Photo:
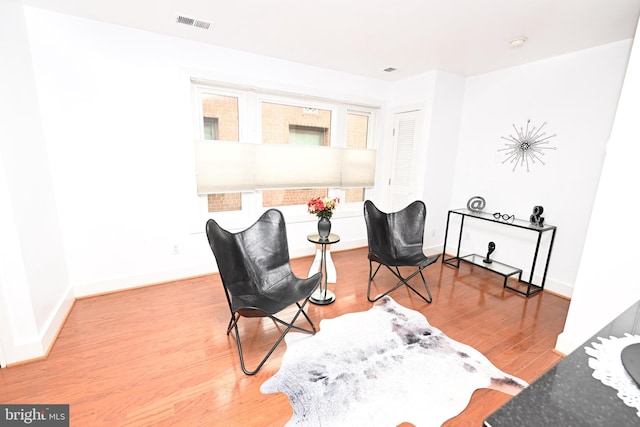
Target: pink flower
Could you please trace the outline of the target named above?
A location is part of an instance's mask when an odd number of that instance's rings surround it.
[[[333,216],[333,211],[340,202],[339,198],[324,197],[322,198],[317,197],[310,200],[307,205],[308,207],[308,211],[310,214],[314,214],[319,218],[325,218],[329,219]]]

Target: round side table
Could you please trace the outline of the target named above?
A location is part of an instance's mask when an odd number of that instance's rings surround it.
[[[312,243],[317,244],[321,246],[321,258],[319,270],[323,276],[322,280],[319,286],[309,299],[310,302],[320,305],[326,305],[335,301],[335,294],[328,289],[326,258],[326,249],[327,245],[331,245],[340,241],[339,235],[331,233],[327,238],[322,238],[316,233],[307,235],[307,240]]]

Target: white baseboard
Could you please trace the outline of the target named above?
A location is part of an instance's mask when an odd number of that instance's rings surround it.
[[[561,296],[571,299],[574,288],[569,285],[551,280],[547,277],[545,285],[545,290],[552,292]]]
[[[45,356],[51,348],[71,309],[76,298],[84,297],[123,290],[212,273],[217,271],[215,263],[207,263],[207,264],[178,269],[163,271],[142,275],[78,285],[69,289],[48,322],[41,335],[36,339],[24,341],[12,346],[8,343],[3,343],[5,352],[6,361],[8,365],[41,358]],[[556,347],[556,351],[567,355],[581,344],[563,333],[558,336]],[[544,288],[567,297],[571,296],[573,288],[562,284],[548,280]],[[366,239],[348,242],[341,242],[340,250],[349,250],[367,246]],[[295,257],[309,256],[315,254],[315,247],[296,249],[290,256]],[[441,253],[441,248],[437,247],[425,248],[425,252],[429,254]]]
[[[579,340],[574,337],[570,336],[569,337],[567,333],[563,332],[558,336],[556,343],[555,350],[564,355],[568,355],[579,347],[583,344],[584,340]]]
[[[24,341],[14,345],[9,344],[3,342],[3,349],[4,347],[7,366],[27,361],[39,359],[46,355],[46,351],[43,347],[42,340],[34,339],[29,341]]]
[[[43,330],[39,336],[13,342],[3,342],[3,347],[7,365],[18,363],[41,358],[46,355],[54,343],[72,307],[75,300],[72,288],[69,288],[48,320]]]
[[[216,271],[214,262],[205,264],[170,270],[160,271],[142,275],[125,277],[109,280],[83,284],[74,286],[74,294],[75,298],[80,298],[108,293],[161,283],[211,273]]]
[[[214,262],[171,270],[154,272],[146,274],[90,283],[80,284],[70,288],[61,301],[40,336],[32,340],[23,341],[12,346],[8,343],[3,343],[6,361],[9,365],[15,363],[40,358],[46,355],[56,338],[74,304],[75,299],[85,297],[140,287],[212,273],[218,271]],[[548,279],[544,288],[567,297],[571,296],[574,288]],[[349,241],[341,241],[339,246],[333,253],[345,250],[367,247],[366,239]],[[567,354],[578,345],[562,334],[558,338],[557,351]],[[310,245],[303,248],[294,248],[289,255],[293,258],[315,255],[316,248]],[[425,247],[425,253],[431,255],[442,253],[442,246]]]
[[[72,288],[69,288],[64,297],[47,323],[47,326],[42,335],[42,347],[47,354],[56,339],[64,323],[72,308],[75,301],[74,293]]]
[[[79,298],[102,294],[144,286],[217,272],[216,265],[212,257],[212,262],[206,264],[198,265],[177,269],[155,272],[143,275],[126,277],[121,278],[78,285],[74,286],[74,297]],[[366,240],[354,240],[352,241],[341,241],[339,247],[332,252],[337,252],[367,246]],[[314,255],[316,250],[313,245],[309,245],[303,248],[293,249],[290,253],[291,258],[310,256]]]
[[[424,253],[428,256],[434,256],[432,255],[442,254],[442,245],[432,245],[434,246],[424,247],[423,249]]]

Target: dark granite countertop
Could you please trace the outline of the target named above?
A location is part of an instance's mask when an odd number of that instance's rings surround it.
[[[626,333],[640,336],[640,300],[579,347],[486,419],[484,425],[490,427],[561,426],[565,427],[582,426],[640,426],[640,418],[636,413],[636,409],[628,406],[617,396],[617,390],[607,386],[593,376],[593,370],[588,364],[589,355],[584,351],[586,346],[592,347],[591,342],[601,343],[597,338],[624,337]]]

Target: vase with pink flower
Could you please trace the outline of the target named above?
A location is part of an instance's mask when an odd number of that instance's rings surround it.
[[[340,201],[338,197],[317,197],[310,200],[307,205],[308,207],[308,212],[315,215],[319,218],[318,225],[318,233],[321,238],[325,239],[329,236],[331,228],[331,224],[330,220],[336,207]]]

